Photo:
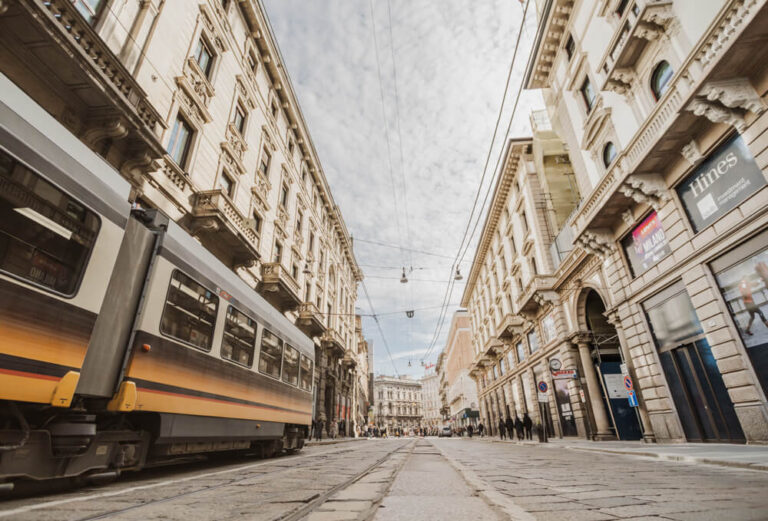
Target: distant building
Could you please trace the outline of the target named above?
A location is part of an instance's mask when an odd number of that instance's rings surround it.
[[[445,348],[438,358],[437,367],[437,373],[439,377],[439,391],[441,399],[441,411],[444,419],[452,421],[455,426],[466,426],[470,424],[475,424],[479,415],[477,389],[474,380],[468,375],[474,358],[469,315],[465,310],[454,312]]]
[[[427,427],[438,427],[442,425],[441,403],[439,391],[439,375],[433,372],[426,375],[421,379],[422,389],[423,426]]]
[[[387,428],[390,435],[394,428],[412,429],[419,427],[422,423],[422,383],[404,375],[399,377],[385,376],[379,376],[374,379],[375,413],[376,425],[381,428]]]

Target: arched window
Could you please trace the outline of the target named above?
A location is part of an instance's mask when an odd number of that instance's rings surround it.
[[[656,100],[660,99],[663,94],[665,93],[668,88],[670,79],[671,79],[674,73],[673,69],[667,61],[661,61],[655,68],[651,76],[651,89]]]
[[[616,147],[612,142],[608,142],[605,146],[603,150],[603,162],[606,167],[610,166],[617,154]]]

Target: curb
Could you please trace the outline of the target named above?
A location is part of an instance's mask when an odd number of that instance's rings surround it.
[[[335,439],[328,441],[311,441],[305,442],[304,447],[316,446],[333,445],[342,443],[362,441],[366,440],[369,438],[364,438],[353,438]]]

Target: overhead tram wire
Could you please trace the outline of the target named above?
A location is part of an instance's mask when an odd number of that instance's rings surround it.
[[[378,317],[375,313],[375,311],[368,291],[364,279],[361,282],[362,287],[372,313],[372,317],[377,326],[383,342],[387,353],[391,363],[396,377],[399,377],[399,375],[387,341],[382,328],[379,322]]]
[[[360,242],[363,243],[376,245],[389,248],[397,249],[401,249],[400,246],[382,242],[362,239],[355,237],[355,241],[356,243]],[[455,257],[447,255],[439,254],[422,250],[410,248],[402,248],[405,250],[424,255],[437,257],[451,259],[455,259]]]
[[[478,215],[471,235],[468,235],[473,220],[484,181],[488,172],[488,167],[503,113],[511,80],[518,54],[519,46],[525,25],[530,0],[526,0],[523,10],[523,14],[514,49],[505,85],[504,92],[492,136],[479,185],[476,193],[471,212],[450,273],[444,297],[444,303],[448,302],[452,296],[454,284],[454,275],[453,270],[461,263],[471,242],[472,237],[482,214],[482,207]],[[442,311],[437,323],[433,337],[423,358],[424,360],[429,356],[436,345],[447,315],[447,305]],[[507,131],[507,136],[509,131],[523,86],[521,81]],[[483,206],[493,184],[490,181]],[[502,154],[504,148],[502,142]],[[461,252],[464,247],[464,253]]]

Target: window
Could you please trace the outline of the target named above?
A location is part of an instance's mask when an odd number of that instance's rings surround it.
[[[225,359],[231,360],[248,367],[252,366],[255,347],[256,331],[256,322],[230,305],[227,311],[221,350],[221,357]]]
[[[242,106],[238,103],[235,107],[235,111],[232,123],[236,130],[243,136],[245,128],[246,115],[245,111]]]
[[[20,163],[0,149],[0,271],[66,295],[74,295],[86,266],[100,227],[98,216]]]
[[[566,42],[565,47],[566,53],[569,61],[571,60],[575,52],[575,43],[572,36],[570,34]]]
[[[254,73],[256,73],[258,69],[258,61],[254,53],[253,52],[249,52],[247,58],[247,63],[250,70]]]
[[[288,147],[289,159],[293,157],[295,146],[295,144],[293,138],[289,137],[288,140]]]
[[[87,22],[92,23],[97,14],[102,3],[102,0],[71,0],[79,13],[84,17]]]
[[[299,376],[299,362],[300,358],[298,350],[288,344],[285,344],[285,349],[283,359],[283,363],[282,380],[287,383],[294,386],[298,386]]]
[[[629,0],[621,0],[618,5],[615,12],[619,17],[621,17],[625,11],[627,6],[629,2]]]
[[[264,327],[262,335],[261,346],[259,358],[259,372],[279,379],[281,374],[281,364],[283,349],[283,341]]]
[[[654,69],[651,75],[651,89],[654,96],[655,100],[659,100],[668,89],[670,81],[674,73],[670,65],[667,61],[661,61]]]
[[[296,280],[298,279],[299,269],[297,264],[295,263],[293,263],[291,269],[291,275],[294,280]]]
[[[499,372],[500,376],[503,376],[505,373],[505,360],[502,358],[499,362]]]
[[[167,335],[171,336],[207,351],[211,349],[213,334],[219,299],[216,295],[180,271],[175,270],[172,275],[167,297],[161,320],[160,330]]]
[[[525,359],[525,355],[526,357],[524,346],[522,341],[516,344],[516,348],[518,360],[518,362],[523,362]]]
[[[258,213],[254,211],[253,214],[253,229],[257,235],[261,233],[262,219]]]
[[[282,258],[282,245],[280,242],[276,240],[274,245],[273,256],[273,262],[276,263],[280,263]]]
[[[616,148],[613,142],[608,142],[603,149],[603,162],[605,167],[609,167],[614,160],[617,154]]]
[[[580,91],[583,99],[586,105],[587,113],[591,111],[593,107],[595,102],[596,96],[590,81],[587,76],[582,84]]]
[[[171,134],[167,149],[167,152],[170,156],[180,167],[184,168],[186,163],[192,135],[193,134],[191,126],[187,123],[185,119],[179,114],[176,119]]]
[[[313,365],[313,361],[308,357],[302,354],[300,362],[301,366],[300,369],[300,386],[302,390],[308,391],[312,391]],[[379,393],[379,398],[382,398],[382,392]]]
[[[235,186],[234,182],[230,176],[224,171],[221,172],[218,183],[219,188],[229,197],[232,198],[234,194],[234,190]]]
[[[277,103],[273,100],[271,103],[270,108],[270,112],[273,119],[276,119],[278,114],[278,110],[279,110]]]
[[[311,302],[310,298],[311,294],[311,285],[310,283],[306,283],[305,288],[305,295],[304,302]]]
[[[314,244],[315,236],[313,232],[310,232],[308,244],[308,251],[311,252],[312,252],[314,248]]]
[[[521,224],[523,232],[523,236],[527,235],[529,229],[528,226],[526,213],[524,211],[522,212],[521,213]]]
[[[259,172],[267,179],[269,175],[269,169],[271,161],[271,156],[269,152],[265,148],[262,154],[259,165]]]
[[[300,233],[302,233],[303,229],[303,214],[300,210],[297,214],[296,227],[296,231]]]
[[[538,339],[535,331],[532,330],[532,331],[527,334],[527,336],[530,352],[532,353],[536,352],[539,348]]]
[[[209,46],[205,40],[201,37],[198,42],[194,55],[196,61],[206,78],[210,78],[210,73],[212,69],[213,59],[214,55],[211,51]]]
[[[287,208],[288,199],[289,191],[288,185],[284,183],[282,186],[279,203],[282,208],[285,209]]]

